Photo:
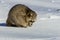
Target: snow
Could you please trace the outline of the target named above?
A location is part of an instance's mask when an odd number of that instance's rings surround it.
[[[49,0],[12,0],[14,1],[10,0],[0,0],[0,24],[4,24],[6,21],[9,10],[16,4],[25,4],[26,5],[33,10],[36,11],[37,15],[38,15],[37,18],[36,22],[31,26],[33,27],[24,28],[10,27],[8,27],[4,25],[5,26],[0,25],[0,39],[3,40],[60,40],[60,12],[59,12],[55,10],[60,9],[60,0],[53,0],[54,3],[50,3],[53,1],[51,0],[47,1]],[[57,2],[56,3],[56,1],[57,1]],[[59,1],[59,2],[58,3],[58,1]]]

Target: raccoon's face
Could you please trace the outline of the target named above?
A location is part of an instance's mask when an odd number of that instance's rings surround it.
[[[32,11],[28,13],[26,19],[27,17],[27,21],[29,22],[29,25],[31,25],[35,22],[37,14],[34,12]]]

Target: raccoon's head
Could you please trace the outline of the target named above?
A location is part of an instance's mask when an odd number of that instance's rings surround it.
[[[28,12],[26,16],[28,16],[26,18],[28,22],[33,22],[31,23],[35,22],[37,15],[34,11],[29,11],[31,12]]]

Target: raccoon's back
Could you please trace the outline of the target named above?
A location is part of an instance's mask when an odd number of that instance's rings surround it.
[[[16,14],[21,15],[26,15],[27,8],[28,9],[30,9],[26,6],[21,4],[18,4],[14,6],[10,9],[8,16],[13,15],[18,15]]]

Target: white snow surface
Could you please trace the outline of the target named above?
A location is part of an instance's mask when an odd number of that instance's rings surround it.
[[[60,40],[60,11],[55,11],[58,9],[60,9],[60,0],[0,0],[0,23],[5,23],[6,21],[9,10],[15,5],[18,4],[22,4],[26,5],[37,13],[37,18],[36,22],[31,26],[33,27],[23,28],[18,27],[20,28],[14,27],[12,27],[0,26],[0,40]]]

